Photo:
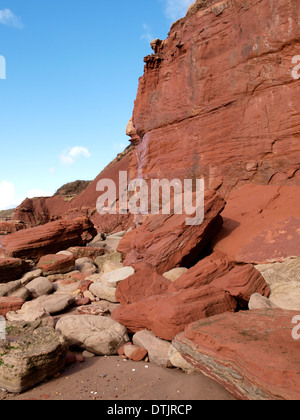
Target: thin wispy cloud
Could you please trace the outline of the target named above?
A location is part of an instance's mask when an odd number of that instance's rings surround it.
[[[144,23],[143,26],[143,34],[141,35],[141,39],[143,39],[148,43],[150,43],[155,38],[152,34],[152,32],[150,26],[148,24]]]
[[[163,0],[163,1],[165,5],[165,14],[167,18],[173,21],[175,21],[185,16],[186,13],[190,5],[194,3],[196,1],[194,0]]]
[[[87,158],[91,157],[91,155],[88,149],[84,147],[80,146],[77,146],[70,149],[67,149],[62,152],[60,156],[60,160],[62,164],[67,165],[71,165],[75,163],[78,159],[82,157]]]
[[[11,27],[19,29],[21,29],[23,28],[23,24],[20,17],[16,16],[10,9],[3,9],[1,10],[0,11],[0,24]]]

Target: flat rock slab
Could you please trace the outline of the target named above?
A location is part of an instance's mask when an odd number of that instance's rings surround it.
[[[292,333],[295,326],[292,321],[299,312],[276,309],[265,309],[263,310],[244,311],[234,314],[228,313],[190,324],[184,332],[177,335],[172,344],[182,355],[186,360],[203,373],[218,382],[239,399],[260,400],[300,400],[300,340],[293,339]]]
[[[37,264],[37,268],[42,269],[45,275],[64,274],[74,270],[75,268],[75,260],[74,256],[68,255],[63,255],[51,254],[42,257]]]
[[[37,261],[43,256],[49,254],[53,254],[67,248],[74,246],[83,246],[96,235],[96,231],[91,221],[86,218],[78,218],[72,221],[64,220],[60,220],[36,227],[17,232],[7,236],[3,239],[2,244],[8,256],[17,258],[30,259]]]
[[[0,387],[12,393],[22,393],[37,384],[61,371],[64,366],[67,352],[67,345],[62,335],[53,329],[48,327],[39,327],[39,322],[30,325],[23,323],[7,323],[6,329],[7,333],[6,340],[0,341]]]

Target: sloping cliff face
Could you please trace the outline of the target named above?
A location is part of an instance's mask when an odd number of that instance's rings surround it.
[[[63,218],[67,220],[74,220],[79,217],[89,217],[98,231],[109,232],[127,230],[131,224],[133,218],[130,214],[120,215],[119,214],[113,215],[100,215],[96,208],[97,200],[102,193],[97,191],[97,184],[102,179],[109,179],[114,181],[117,188],[116,195],[118,200],[119,194],[119,171],[129,171],[129,164],[132,154],[135,153],[134,146],[129,146],[125,151],[118,155],[85,189],[70,200],[69,195],[56,195],[50,197],[31,199],[26,199],[16,210],[13,219],[23,221],[29,227],[33,227]]]
[[[173,24],[168,37],[165,41],[157,40],[151,44],[155,54],[145,58],[145,73],[140,80],[130,132],[135,133],[134,140],[142,138],[131,161],[131,174],[146,178],[190,179],[204,177],[207,189],[218,189],[225,197],[235,187],[246,183],[284,185],[300,185],[300,144],[299,140],[300,124],[300,81],[293,78],[292,71],[295,66],[291,60],[299,53],[300,3],[292,0],[229,0],[221,1],[198,0],[190,9],[186,17]]]

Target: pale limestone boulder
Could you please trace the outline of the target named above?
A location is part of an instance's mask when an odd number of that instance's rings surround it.
[[[177,279],[187,271],[188,271],[188,269],[184,267],[178,267],[180,268],[175,268],[163,274],[164,277],[172,282],[176,281]]]
[[[99,281],[99,282],[94,283],[89,287],[89,291],[93,294],[92,295],[104,300],[106,300],[113,303],[118,303],[118,301],[116,297],[116,289],[115,287],[111,287]]]
[[[29,272],[24,275],[20,280],[23,286],[25,286],[30,282],[35,279],[42,276],[42,270],[40,269],[36,269],[34,270]]]
[[[94,262],[98,267],[101,271],[103,267],[103,265],[107,262],[113,262],[122,263],[123,259],[122,254],[118,252],[114,251],[116,252],[110,252],[101,256],[97,257]]]
[[[8,321],[15,322],[26,322],[31,323],[35,321],[41,321],[42,325],[54,328],[54,319],[45,310],[41,304],[38,300],[34,300],[25,303],[20,310],[12,312],[7,313],[6,317]]]
[[[103,274],[100,281],[110,287],[117,287],[120,282],[126,279],[135,273],[135,271],[133,267],[127,266],[129,267],[123,267],[113,271],[106,273]]]
[[[261,272],[271,291],[270,300],[279,307],[283,309],[300,311],[300,257],[289,259],[281,263],[265,264],[255,266],[256,269]]]
[[[56,314],[61,312],[67,309],[74,303],[75,299],[75,297],[70,295],[60,294],[55,294],[57,293],[50,295],[46,296],[42,296],[37,299],[38,301],[46,312],[50,314]]]
[[[20,288],[22,287],[22,284],[20,280],[15,280],[17,281],[12,281],[7,283],[1,284],[0,285],[0,297],[11,296],[11,294],[15,292]]]
[[[54,287],[52,283],[45,277],[37,277],[26,285],[26,287],[29,291],[31,294],[33,298],[37,298],[41,296],[51,294],[49,293],[53,292]]]
[[[113,261],[107,261],[103,264],[102,269],[102,273],[108,273],[114,271],[123,267],[123,264],[121,262]]]
[[[148,351],[149,361],[157,364],[162,367],[172,367],[172,364],[170,360],[169,354],[171,343],[167,341],[160,339],[154,335],[151,331],[143,330],[136,333],[133,337],[133,344],[140,347],[144,348]]]
[[[277,308],[279,307],[275,304],[269,299],[257,293],[254,293],[250,298],[249,305],[248,303],[249,310],[260,309],[268,309]]]
[[[70,346],[80,347],[90,352],[100,356],[117,354],[120,347],[127,343],[129,339],[126,328],[110,318],[87,315],[78,316],[65,316],[59,320],[56,326],[56,330],[62,333]]]
[[[116,289],[118,284],[130,276],[136,271],[131,267],[124,267],[107,273],[101,274],[96,274],[91,276],[86,279],[94,283],[89,287],[89,291],[95,296],[113,303],[118,303],[116,296]]]
[[[178,351],[171,345],[170,347],[168,356],[170,361],[173,366],[182,370],[188,374],[191,374],[198,371],[195,368],[183,358],[179,351]]]

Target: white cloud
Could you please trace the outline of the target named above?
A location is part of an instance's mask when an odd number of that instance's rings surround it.
[[[53,195],[53,193],[39,189],[31,189],[27,194],[27,198],[45,197],[49,197]]]
[[[13,12],[9,9],[2,9],[4,10],[0,10],[0,24],[21,29],[23,28],[23,25],[21,19],[13,14]]]
[[[70,149],[67,149],[62,152],[60,156],[60,160],[62,164],[66,165],[70,165],[74,164],[76,160],[77,160],[81,157],[89,158],[91,155],[87,148],[79,146],[77,146]]]
[[[165,14],[167,18],[173,21],[175,21],[179,19],[180,18],[184,17],[190,5],[194,3],[196,1],[194,0],[163,0],[165,4]]]
[[[114,143],[113,146],[114,150],[119,153],[123,152],[128,145],[129,144],[126,144],[121,142],[119,143]]]
[[[15,186],[13,183],[3,180],[0,184],[0,210],[4,210],[11,209],[15,207],[20,204],[21,201],[18,200],[15,194]]]
[[[152,34],[151,29],[148,24],[144,23],[143,26],[144,33],[142,34],[140,38],[143,39],[144,39],[149,43],[154,40],[155,37]]]

